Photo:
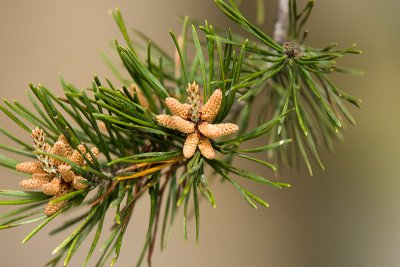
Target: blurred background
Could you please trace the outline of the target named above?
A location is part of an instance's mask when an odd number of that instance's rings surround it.
[[[196,246],[194,231],[190,232],[189,242],[183,240],[182,216],[178,215],[169,245],[163,253],[156,249],[153,266],[221,266],[240,267],[244,266],[301,267],[400,266],[400,143],[399,138],[400,122],[399,57],[399,14],[400,2],[392,0],[375,1],[369,0],[337,1],[317,1],[307,27],[310,31],[307,44],[318,47],[336,41],[346,48],[356,41],[365,54],[359,56],[350,56],[340,61],[341,65],[365,70],[366,75],[361,77],[337,76],[336,82],[346,91],[363,99],[363,110],[351,109],[357,121],[357,127],[347,127],[344,143],[336,143],[334,154],[323,154],[326,172],[318,171],[311,177],[304,173],[284,175],[283,180],[292,184],[290,190],[278,191],[252,185],[248,186],[268,201],[272,207],[253,211],[230,185],[214,182],[213,189],[217,199],[217,209],[210,208],[206,203],[202,203],[201,212],[200,244]],[[22,1],[0,1],[0,95],[2,99],[16,99],[22,103],[29,103],[25,94],[29,82],[42,84],[61,94],[58,78],[59,71],[69,81],[82,89],[91,84],[93,74],[114,79],[100,57],[100,51],[110,52],[109,42],[120,35],[112,19],[107,13],[110,8],[120,6],[128,26],[140,29],[171,52],[173,47],[168,30],[180,31],[178,16],[186,15],[226,27],[230,24],[214,5],[213,1],[176,0],[162,1],[130,1],[60,0]],[[51,252],[68,233],[48,237],[46,230],[22,246],[21,241],[34,225],[0,231],[0,250],[1,266],[43,266],[51,256]],[[142,247],[148,218],[148,204],[146,200],[140,202],[125,238],[122,254],[116,266],[134,266]],[[5,189],[17,189],[21,176],[1,168],[0,173],[0,188]],[[266,4],[267,17],[264,29],[270,32],[276,1],[268,0]],[[10,131],[26,135],[1,114],[1,125]],[[71,266],[79,266],[90,245],[90,241],[75,257]],[[247,0],[242,3],[248,14],[254,14],[255,0]],[[63,222],[60,217],[49,229]],[[10,143],[0,135],[0,143]],[[192,221],[189,226],[193,231],[195,226]]]

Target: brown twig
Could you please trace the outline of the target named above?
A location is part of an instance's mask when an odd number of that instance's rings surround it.
[[[179,157],[169,161],[164,161],[162,162],[163,164],[155,166],[145,170],[132,174],[131,175],[118,177],[118,180],[124,180],[133,179],[146,176],[153,173],[161,170],[169,166],[179,162],[184,157]],[[159,163],[161,162],[156,162]]]
[[[136,170],[140,168],[146,167],[152,165],[162,163],[167,163],[171,162],[176,161],[176,159],[172,159],[172,160],[161,161],[157,162],[146,162],[135,164],[131,166],[121,169],[117,171],[117,174],[121,174],[127,172]]]
[[[111,193],[112,193],[116,186],[119,182],[118,180],[114,180],[109,187],[105,193],[96,200],[90,204],[92,205],[90,206],[94,206],[98,204],[107,196]]]

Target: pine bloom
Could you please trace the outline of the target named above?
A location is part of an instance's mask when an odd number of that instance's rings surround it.
[[[74,177],[75,175],[73,171],[71,170],[71,166],[67,165],[60,165],[58,168],[58,170],[62,178],[65,182],[69,183],[73,182]]]
[[[38,162],[23,162],[16,165],[16,170],[25,173],[32,174],[32,178],[20,181],[20,186],[25,189],[40,189],[44,194],[53,196],[53,199],[58,198],[73,190],[82,190],[88,187],[86,179],[74,173],[71,166],[65,162],[50,155],[37,154]],[[89,161],[93,161],[93,157],[98,158],[100,151],[95,147],[91,148],[90,153],[86,153],[86,147],[81,143],[76,150],[73,149],[64,135],[60,135],[58,139],[53,146],[46,143],[44,132],[42,129],[37,128],[31,132],[33,137],[35,150],[39,152],[46,152],[66,158],[81,166],[85,165],[85,156]],[[54,214],[67,204],[67,201],[62,201],[55,204],[49,203],[44,209],[44,213],[49,216]]]
[[[183,148],[183,154],[185,158],[191,158],[194,154],[198,145],[200,137],[200,135],[198,131],[196,131],[188,135],[185,141]]]
[[[61,209],[66,206],[67,202],[68,201],[61,201],[54,204],[52,204],[48,203],[46,207],[44,208],[44,212],[47,216],[51,216],[58,212]]]
[[[45,184],[49,182],[45,180],[29,179],[25,179],[20,182],[20,186],[25,189],[40,189]]]
[[[32,174],[43,171],[42,170],[42,168],[40,162],[23,162],[16,165],[16,170],[20,172],[31,174]]]
[[[44,213],[48,216],[52,216],[53,215],[61,209],[67,205],[67,201],[61,201],[54,204],[51,203],[51,200],[53,200],[63,196],[69,192],[70,192],[70,186],[67,184],[63,184],[60,188],[60,189],[52,198],[44,209]]]
[[[156,115],[156,120],[158,124],[171,129],[177,130],[180,132],[187,134],[194,132],[195,128],[195,124],[192,122],[175,115],[174,116],[164,115]]]
[[[203,156],[209,159],[213,159],[215,156],[215,152],[209,139],[208,137],[202,136],[199,141],[198,146],[200,151]]]
[[[198,127],[199,130],[203,135],[213,139],[216,138],[223,136],[229,135],[236,132],[238,130],[238,126],[235,124],[231,123],[211,124],[210,124],[206,122],[201,124]]]
[[[88,181],[84,178],[80,176],[76,175],[75,175],[73,179],[73,180],[72,184],[75,189],[78,190],[82,190],[87,188],[89,186],[84,182],[87,182]]]
[[[206,158],[211,159],[215,158],[215,152],[209,139],[210,137],[212,139],[232,134],[236,132],[239,128],[236,124],[230,123],[211,124],[217,116],[218,116],[223,98],[223,92],[219,89],[215,90],[206,103],[201,107],[200,100],[199,86],[194,81],[192,84],[188,84],[187,90],[188,94],[188,104],[180,103],[177,99],[170,97],[166,98],[165,102],[172,113],[172,116],[163,114],[155,116],[156,122],[160,125],[167,128],[175,130],[187,135],[183,148],[183,154],[185,158],[191,158],[195,153],[198,146],[201,154]]]
[[[44,184],[42,188],[43,193],[47,194],[48,195],[54,195],[58,192],[60,191],[61,187],[62,179],[57,177],[57,178],[52,179],[49,183]]]
[[[74,150],[74,151],[70,158],[71,161],[80,166],[83,166],[84,164],[85,159],[84,158],[82,155],[82,154],[86,153],[86,149],[84,145],[82,144],[81,144],[76,148],[79,150]]]
[[[174,115],[178,116],[184,119],[188,119],[190,116],[190,110],[191,106],[190,105],[185,103],[185,104],[180,103],[177,99],[171,97],[167,97],[165,100],[165,102],[168,107]]]
[[[202,121],[206,121],[210,123],[215,119],[218,114],[222,101],[222,90],[218,89],[214,91],[214,92],[210,97],[206,104],[205,105],[201,107],[200,112],[201,119]]]

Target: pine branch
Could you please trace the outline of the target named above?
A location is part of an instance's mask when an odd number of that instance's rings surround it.
[[[270,37],[247,19],[233,1],[215,0],[216,4],[227,16],[246,30],[251,38],[215,28],[207,22],[201,26],[185,16],[181,34],[170,33],[176,51],[172,57],[143,33],[135,31],[136,41],[132,38],[119,9],[110,12],[123,36],[126,46],[115,42],[115,49],[130,77],[124,77],[106,56],[106,62],[122,85],[116,87],[109,79],[104,82],[95,76],[89,90],[81,90],[60,78],[64,96],[57,96],[44,86],[31,84],[29,98],[35,111],[18,103],[5,100],[0,109],[17,125],[33,136],[33,146],[24,142],[12,133],[0,128],[0,132],[21,147],[0,145],[0,149],[28,157],[30,161],[20,162],[0,154],[0,165],[31,175],[21,182],[21,187],[28,190],[0,190],[0,205],[23,205],[13,211],[1,215],[0,230],[37,222],[41,222],[22,242],[27,242],[59,215],[77,207],[83,207],[85,211],[50,233],[71,232],[54,250],[55,257],[47,264],[54,267],[63,259],[66,266],[91,232],[95,233],[83,266],[88,265],[102,235],[105,216],[113,216],[114,224],[108,237],[101,247],[102,253],[96,264],[102,267],[109,260],[113,266],[121,252],[125,232],[134,215],[136,200],[149,196],[150,206],[148,228],[144,238],[143,250],[137,262],[139,267],[147,255],[147,264],[151,264],[156,242],[160,234],[161,249],[166,247],[178,208],[183,207],[184,236],[187,240],[187,222],[190,218],[189,203],[193,201],[197,243],[199,241],[200,213],[199,202],[204,199],[216,208],[216,198],[212,192],[207,170],[232,185],[251,207],[270,206],[267,202],[241,185],[242,178],[276,189],[288,188],[289,184],[268,179],[247,169],[232,164],[233,159],[237,157],[257,163],[273,171],[278,170],[277,163],[261,160],[256,156],[262,153],[274,153],[277,162],[294,167],[300,157],[312,175],[311,155],[322,169],[324,167],[318,153],[321,139],[328,145],[338,135],[343,123],[342,115],[353,124],[354,120],[342,100],[359,106],[360,101],[339,89],[327,75],[333,71],[353,72],[336,66],[336,59],[348,54],[361,53],[353,47],[336,51],[333,44],[321,49],[304,45],[306,34],[300,34],[313,7],[313,1],[309,1],[302,11],[297,12],[296,0],[279,1],[274,37]],[[260,137],[265,142],[258,147],[243,148],[243,144]],[[262,95],[266,100],[260,111],[253,108],[254,100]],[[260,124],[249,130],[249,118],[256,114]],[[193,58],[188,51],[189,43],[195,48]],[[165,212],[161,214],[161,206],[165,201]],[[110,215],[110,208],[117,210]]]

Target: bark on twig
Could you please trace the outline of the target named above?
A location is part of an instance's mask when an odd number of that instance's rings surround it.
[[[289,0],[278,0],[278,6],[276,14],[276,18],[274,26],[273,39],[279,43],[282,44],[286,41],[288,28],[289,16]]]

